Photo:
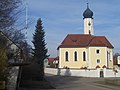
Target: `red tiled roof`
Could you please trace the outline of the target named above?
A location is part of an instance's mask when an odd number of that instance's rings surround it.
[[[54,58],[48,58],[48,61],[54,61],[56,59]]]
[[[59,57],[55,57],[57,58],[48,58],[48,61],[52,61],[59,60]]]
[[[109,48],[113,48],[113,47],[109,41],[107,40],[105,36],[96,36],[81,34],[68,34],[61,44],[58,48],[70,48],[68,47],[72,48],[77,47],[81,47],[96,46],[104,46]]]

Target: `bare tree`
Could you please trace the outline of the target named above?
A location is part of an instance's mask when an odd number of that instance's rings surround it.
[[[15,23],[18,12],[17,9],[18,8],[20,4],[20,0],[0,0],[0,30],[4,30],[9,29],[13,24],[14,26],[14,22]]]
[[[20,12],[22,12],[19,8],[22,4],[21,0],[0,0],[0,32],[1,30],[4,34],[6,36],[10,39],[17,44],[21,44],[19,43],[25,40],[25,36],[24,33],[21,32],[21,29],[18,29],[15,25],[17,20],[19,19],[18,16],[20,16]],[[20,28],[24,29],[26,28],[22,27]]]

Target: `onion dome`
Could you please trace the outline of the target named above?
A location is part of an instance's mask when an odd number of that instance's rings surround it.
[[[93,14],[93,12],[89,9],[88,2],[87,4],[87,8],[84,12],[83,14],[84,18],[92,18]]]

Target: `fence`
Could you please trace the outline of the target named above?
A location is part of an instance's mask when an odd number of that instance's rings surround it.
[[[96,69],[91,69],[93,70],[87,69],[64,69],[50,68],[45,68],[45,73],[56,75],[72,76],[89,77],[120,77],[120,70],[116,70],[119,72],[116,73],[112,70],[114,69],[109,69],[103,68],[105,69],[98,69],[100,68]]]

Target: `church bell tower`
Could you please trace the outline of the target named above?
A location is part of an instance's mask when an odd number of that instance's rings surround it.
[[[84,34],[87,34],[94,35],[93,24],[93,19],[92,15],[93,17],[93,13],[89,8],[88,2],[87,4],[87,8],[84,12],[83,14],[84,18],[83,17],[84,23]]]

